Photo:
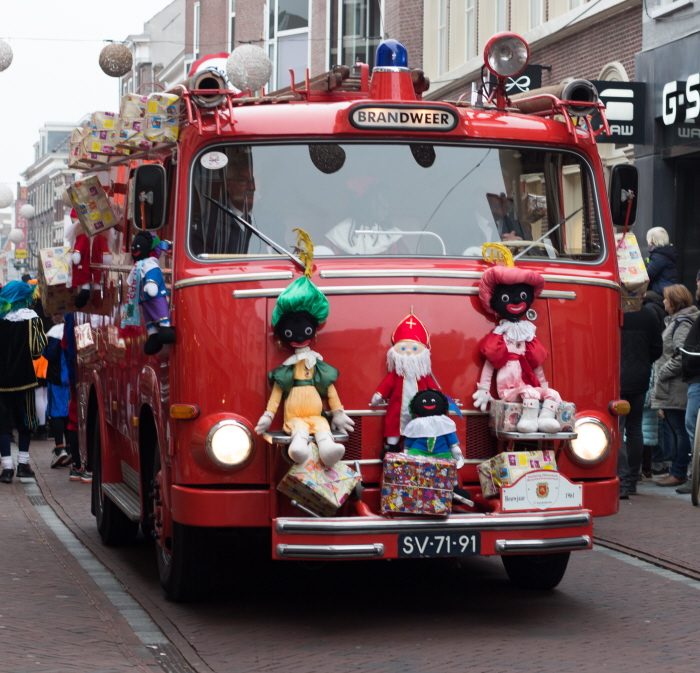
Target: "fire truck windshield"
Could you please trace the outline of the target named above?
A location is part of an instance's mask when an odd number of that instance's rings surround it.
[[[296,227],[306,229],[315,243],[315,256],[351,256],[480,257],[483,242],[501,242],[527,257],[596,262],[603,253],[596,194],[589,166],[578,154],[544,148],[464,146],[441,144],[402,144],[385,141],[381,143],[335,143],[241,145],[225,144],[209,147],[194,159],[188,244],[190,254],[203,261],[281,254],[269,240],[288,250],[293,250]],[[249,222],[267,238],[267,242],[240,223],[231,213]]]

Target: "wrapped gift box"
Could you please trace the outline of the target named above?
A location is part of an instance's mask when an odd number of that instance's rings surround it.
[[[97,176],[92,176],[71,184],[68,189],[70,195],[79,219],[87,235],[92,236],[115,226],[118,222],[114,215],[108,198]]]
[[[84,359],[88,359],[95,355],[97,351],[95,336],[94,331],[89,323],[82,323],[84,324],[75,325],[74,330],[76,342],[77,355]]]
[[[616,251],[621,283],[621,307],[624,312],[640,311],[649,280],[644,261],[635,236],[636,235],[627,233],[624,237],[620,234],[616,236],[617,245]]]
[[[122,97],[120,108],[118,140],[119,144],[140,149],[148,149],[152,147],[153,143],[145,138],[143,133],[145,129],[145,114],[147,107],[148,96],[130,93]]]
[[[278,490],[321,516],[332,516],[341,507],[360,480],[360,475],[343,463],[339,462],[331,467],[327,467],[320,461],[317,446],[311,442],[312,456],[304,465],[293,465],[277,487]]]
[[[82,161],[83,156],[88,154],[86,147],[86,143],[87,139],[90,135],[90,131],[87,124],[73,130],[71,134],[71,138],[69,142],[69,146],[68,167],[73,168],[89,168],[91,164]]]
[[[489,415],[489,427],[501,432],[517,432],[517,424],[522,416],[523,406],[521,403],[506,402],[499,400],[493,400],[490,402]]]
[[[381,512],[385,514],[414,514],[447,515],[452,512],[452,492],[456,477],[455,461],[421,456],[415,456],[402,453],[387,453],[384,459],[381,495]]]
[[[484,462],[480,463],[477,470],[484,495],[496,495],[500,486],[510,486],[525,474],[537,470],[552,470],[557,471],[557,467],[554,452],[549,450],[539,451],[503,452]],[[496,491],[492,492],[495,486]]]
[[[40,266],[47,286],[58,286],[67,284],[71,261],[70,256],[70,248],[64,247],[39,249]]]
[[[556,418],[559,422],[561,426],[561,432],[572,432],[574,429],[575,416],[576,412],[576,407],[573,403],[567,402],[562,402],[559,406],[556,413]]]
[[[144,133],[147,140],[155,142],[166,142],[177,141],[179,134],[180,98],[172,94],[152,93],[148,98],[145,116],[145,128]]]
[[[43,309],[47,317],[51,317],[55,315],[61,315],[75,311],[74,300],[78,292],[77,288],[67,288],[65,284],[59,285],[49,285],[40,265],[37,280]]]

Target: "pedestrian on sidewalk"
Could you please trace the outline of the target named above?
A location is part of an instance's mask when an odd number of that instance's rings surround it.
[[[647,273],[649,277],[649,285],[648,289],[663,296],[664,288],[678,283],[678,273],[676,267],[678,255],[676,249],[670,244],[668,232],[662,227],[654,227],[647,232],[647,241],[649,252],[649,256],[646,261],[647,265]]]
[[[48,396],[47,413],[50,419],[50,423],[55,445],[52,454],[51,467],[55,468],[69,464],[71,460],[64,441],[66,426],[68,419],[68,411],[70,396],[67,357],[65,352],[61,345],[64,334],[64,324],[62,316],[56,316],[55,323],[47,333],[48,344],[42,353],[48,362],[47,374]]]
[[[664,304],[669,316],[666,327],[662,335],[663,345],[663,353],[654,365],[654,384],[652,392],[652,408],[663,409],[665,417],[675,437],[676,446],[669,475],[655,483],[661,487],[679,486],[687,482],[687,470],[690,459],[690,442],[685,427],[685,420],[688,384],[682,380],[682,364],[679,350],[684,344],[692,326],[700,313],[697,307],[693,305],[693,298],[688,289],[677,284],[666,287],[664,291]]]
[[[700,406],[700,316],[693,324],[686,338],[684,345],[684,351],[681,355],[683,380],[688,384],[687,401],[685,420],[685,427],[689,440],[691,455],[693,450],[695,439],[695,432],[698,413]],[[685,483],[675,488],[678,493],[691,494],[691,481]],[[697,281],[696,300],[700,302],[700,272],[698,272]],[[689,354],[691,353],[698,353],[697,357]]]
[[[653,312],[643,305],[639,312],[625,312],[622,330],[621,349],[621,397],[630,402],[630,411],[628,415],[619,417],[620,432],[623,437],[618,455],[617,475],[620,480],[620,499],[627,499],[629,494],[636,494],[637,483],[641,477],[643,450],[642,417],[653,363],[661,356],[663,349],[660,324]]]
[[[17,477],[33,477],[34,473],[29,466],[29,448],[32,431],[38,426],[34,390],[38,384],[32,360],[38,358],[46,344],[46,338],[41,320],[32,307],[36,298],[36,288],[22,281],[10,281],[0,292],[0,390],[0,464],[2,468],[0,482],[11,483],[15,473],[11,452],[11,435],[13,428],[17,428],[19,450],[17,470]]]

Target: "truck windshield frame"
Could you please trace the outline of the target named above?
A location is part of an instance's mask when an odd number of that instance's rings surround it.
[[[197,151],[190,166],[187,241],[187,256],[200,264],[282,259],[280,254],[211,202],[215,198],[282,247],[295,253],[296,227],[310,232],[317,259],[352,258],[479,260],[483,242],[504,242],[515,255],[531,246],[521,260],[597,266],[607,258],[600,189],[587,156],[573,149],[520,143],[409,142],[404,139],[298,139],[282,140],[219,141]],[[575,210],[580,210],[558,230],[555,225]],[[216,163],[206,160],[216,152]]]

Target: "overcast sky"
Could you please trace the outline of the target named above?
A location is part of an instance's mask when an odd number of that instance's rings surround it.
[[[82,0],[17,0],[4,3],[0,16],[0,38],[11,45],[14,55],[11,66],[0,74],[0,182],[15,188],[21,174],[34,160],[33,145],[38,139],[38,130],[47,122],[63,122],[76,123],[85,114],[96,110],[119,111],[118,79],[109,77],[102,72],[98,63],[99,53],[106,44],[105,40],[124,40],[128,35],[143,33],[143,23],[169,4],[170,0],[118,0],[114,2],[90,2]]]

